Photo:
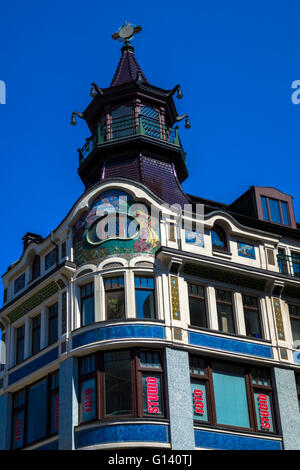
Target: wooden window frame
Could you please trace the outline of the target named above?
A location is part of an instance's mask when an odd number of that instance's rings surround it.
[[[127,420],[132,418],[165,419],[166,415],[165,402],[165,390],[163,360],[162,351],[158,349],[140,348],[129,349],[125,348],[119,351],[130,351],[130,357],[131,382],[132,404],[132,413],[125,415],[106,416],[105,411],[105,383],[104,356],[107,351],[99,351],[88,356],[94,356],[95,360],[95,367],[94,371],[80,375],[80,361],[79,364],[79,372],[78,376],[79,390],[78,422],[82,425],[98,421],[106,422]],[[161,379],[161,394],[162,414],[155,415],[144,414],[143,409],[143,391],[142,378],[145,373],[160,375]],[[81,420],[81,415],[82,407],[81,398],[82,382],[95,378],[95,386],[96,394],[95,399],[96,413],[96,418],[89,420]],[[160,361],[161,367],[154,368],[143,366],[140,361],[140,351],[157,352],[160,354]],[[82,360],[88,357],[84,356]]]
[[[190,354],[189,356],[190,372],[190,383],[196,383],[205,382],[206,390],[207,409],[208,419],[209,420],[205,421],[194,419],[195,424],[207,426],[220,429],[229,430],[229,429],[244,432],[252,432],[256,434],[274,436],[278,434],[277,421],[275,410],[272,383],[271,374],[267,368],[261,367],[256,368],[251,365],[248,365],[199,356]],[[224,367],[224,373],[226,373],[226,369],[234,364],[244,368],[244,374],[250,427],[248,428],[231,425],[220,424],[217,422],[215,396],[214,395],[213,370],[212,363],[217,362]],[[275,431],[263,431],[258,428],[254,398],[254,392],[258,390],[269,392],[273,425]],[[191,362],[197,358],[204,361],[204,375],[196,374],[191,372]],[[268,385],[253,383],[255,369],[257,370],[264,371],[268,376]],[[299,396],[300,394],[300,387],[299,389]]]

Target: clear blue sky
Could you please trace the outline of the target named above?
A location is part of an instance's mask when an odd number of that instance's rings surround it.
[[[291,82],[300,78],[299,46],[300,42],[300,0],[276,0],[156,1],[147,2],[55,0],[48,2],[19,0],[1,3],[0,58],[0,79],[7,83],[7,105],[0,105],[1,168],[0,187],[2,202],[2,220],[0,236],[0,273],[5,272],[8,265],[20,257],[22,250],[22,237],[28,231],[46,235],[57,226],[83,191],[83,186],[77,174],[78,149],[89,134],[86,125],[81,120],[75,128],[69,125],[71,110],[84,110],[89,102],[90,83],[95,80],[100,87],[108,87],[120,56],[120,44],[110,37],[125,20],[142,25],[143,31],[133,40],[136,56],[151,84],[169,89],[180,82],[185,98],[176,102],[179,114],[190,113],[191,130],[181,129],[181,138],[187,153],[187,163],[190,176],[183,186],[187,192],[227,203],[235,199],[252,185],[275,187],[294,196],[296,219],[300,221],[299,159],[300,141],[300,107],[291,103]]]

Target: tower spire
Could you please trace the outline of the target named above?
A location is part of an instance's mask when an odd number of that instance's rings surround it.
[[[134,36],[142,30],[141,26],[136,26],[126,21],[126,24],[120,27],[118,31],[112,35],[112,38],[116,40],[122,41],[124,44],[121,50],[122,54],[118,65],[112,80],[110,87],[111,87],[134,81],[139,79],[139,82],[149,83],[146,78],[134,55],[134,49],[130,41]]]

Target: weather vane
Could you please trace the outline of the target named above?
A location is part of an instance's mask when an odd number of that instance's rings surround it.
[[[126,21],[126,23],[119,28],[118,32],[113,33],[112,36],[113,39],[121,41],[128,44],[135,34],[139,33],[142,29],[142,27],[141,26],[137,26],[133,24]]]

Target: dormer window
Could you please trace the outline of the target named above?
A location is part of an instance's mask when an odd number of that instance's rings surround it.
[[[31,280],[33,280],[39,277],[40,275],[40,257],[37,255],[35,255],[35,256],[32,263],[31,270]]]
[[[257,214],[258,218],[265,221],[291,227],[295,229],[297,228],[295,220],[293,205],[293,197],[276,189],[271,187],[252,187],[255,195]]]
[[[212,246],[213,250],[220,251],[228,251],[228,247],[227,240],[226,232],[219,226],[215,225],[211,233]]]
[[[265,196],[261,196],[261,200],[263,215],[264,220],[273,222],[285,225],[290,225],[287,202],[270,198]]]

